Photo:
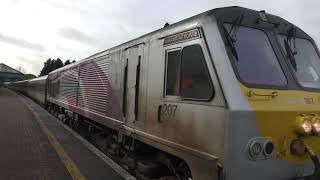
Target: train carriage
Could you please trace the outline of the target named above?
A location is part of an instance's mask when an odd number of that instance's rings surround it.
[[[43,106],[46,104],[46,86],[47,76],[43,76],[41,77],[35,78],[28,81],[27,95],[32,98],[36,101]]]
[[[312,38],[293,24],[281,18],[264,12],[238,7],[230,7],[211,10],[148,34],[49,73],[47,80],[47,107],[71,123],[85,122],[103,132],[106,141],[103,148],[110,155],[117,158],[140,179],[227,180],[245,179],[250,180],[276,180],[295,179],[316,180],[320,179],[319,161],[320,147],[320,63],[319,52]]]
[[[9,82],[5,83],[4,86],[13,90],[19,92],[23,94],[26,94],[27,92],[28,84],[28,80],[21,80],[23,81]]]

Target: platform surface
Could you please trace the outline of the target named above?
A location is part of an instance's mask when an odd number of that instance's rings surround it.
[[[19,179],[28,180],[70,180],[74,179],[113,180],[134,179],[118,166],[116,165],[103,155],[96,153],[97,149],[92,148],[77,136],[48,113],[41,107],[29,99],[10,90],[4,88],[0,88],[0,166],[0,179],[13,180]]]

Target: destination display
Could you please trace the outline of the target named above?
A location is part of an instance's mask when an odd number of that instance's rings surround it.
[[[195,29],[185,32],[170,36],[164,39],[164,46],[165,46],[178,43],[180,42],[187,41],[194,39],[200,38],[200,34],[198,30],[199,29]]]

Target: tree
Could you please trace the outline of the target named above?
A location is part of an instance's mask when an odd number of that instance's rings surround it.
[[[24,77],[24,79],[31,79],[36,78],[36,76],[32,74],[25,74]]]
[[[66,60],[64,64],[64,66],[71,64],[70,60]]]
[[[53,62],[51,61],[53,61],[50,57],[45,63],[44,61],[44,65],[41,71],[39,76],[43,76],[49,74],[47,73],[51,72],[52,66],[53,66]]]
[[[47,75],[52,71],[56,69],[60,68],[69,64],[76,62],[74,59],[72,62],[70,60],[66,60],[64,64],[60,58],[55,59],[49,58],[45,63],[44,61],[44,65],[41,71],[39,76],[43,76]]]
[[[54,62],[54,67],[53,65],[54,69],[53,67],[52,71],[59,68],[64,66],[64,65],[60,58],[57,58]]]

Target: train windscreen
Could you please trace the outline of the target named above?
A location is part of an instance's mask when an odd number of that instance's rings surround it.
[[[250,84],[265,85],[280,86],[284,86],[288,83],[269,40],[265,32],[261,30],[257,29],[240,26],[235,28],[234,25],[228,24],[224,24],[223,27],[230,49],[234,58],[232,58],[240,79],[246,83]]]
[[[318,54],[314,46],[310,41],[306,39],[290,37],[285,35],[277,35],[282,48],[285,53],[289,63],[291,66],[298,82],[303,86],[309,88],[320,88],[320,59]]]

